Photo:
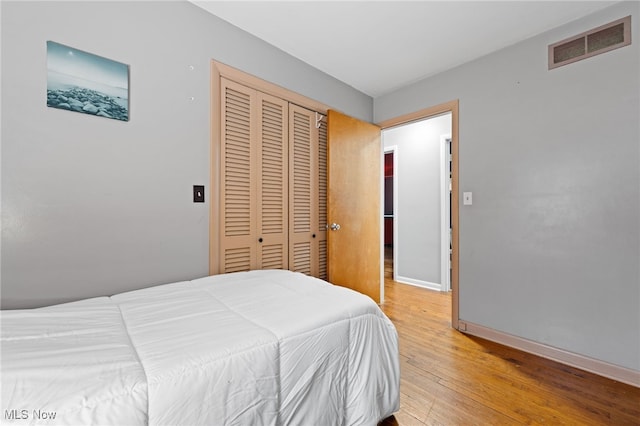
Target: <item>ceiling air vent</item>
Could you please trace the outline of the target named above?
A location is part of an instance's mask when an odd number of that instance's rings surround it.
[[[631,15],[599,27],[550,45],[548,46],[549,62],[549,69],[555,68],[631,44]]]

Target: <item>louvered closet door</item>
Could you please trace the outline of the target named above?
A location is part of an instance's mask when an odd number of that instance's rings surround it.
[[[255,196],[256,166],[255,150],[252,150],[252,141],[255,137],[255,129],[252,123],[255,119],[255,91],[229,81],[221,79],[222,102],[221,175],[221,255],[220,264],[222,273],[250,270],[256,264],[255,233],[256,210],[251,201]]]
[[[318,144],[317,148],[318,160],[318,190],[317,194],[318,210],[317,214],[318,220],[316,225],[317,233],[318,255],[318,267],[316,276],[324,280],[328,280],[327,247],[327,229],[328,225],[327,214],[327,190],[328,186],[327,173],[327,122],[325,117],[320,124],[318,131]]]
[[[220,264],[222,273],[268,268],[287,268],[288,253],[287,248],[287,215],[288,201],[287,194],[288,138],[286,122],[288,117],[288,107],[287,103],[228,80],[221,79],[222,100],[221,187],[221,255]]]
[[[315,112],[291,104],[289,110],[289,153],[290,157],[289,170],[290,176],[289,233],[289,268],[294,271],[300,272],[310,275],[326,278],[326,126],[324,128],[323,143],[319,142],[321,132],[315,125]],[[323,163],[322,172],[319,164]]]
[[[257,197],[258,207],[257,224],[259,244],[258,248],[257,269],[288,269],[288,131],[288,102],[262,93],[258,92],[258,99],[260,108],[258,161],[260,172],[258,176],[258,193]]]

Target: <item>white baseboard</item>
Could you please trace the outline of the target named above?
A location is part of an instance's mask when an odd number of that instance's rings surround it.
[[[437,291],[442,291],[442,287],[440,283],[435,283],[399,276],[394,277],[394,281],[401,283],[406,284],[412,285]]]
[[[556,348],[547,345],[522,338],[466,321],[459,320],[459,330],[464,333],[476,336],[542,357],[568,365],[602,376],[640,388],[640,371],[633,370]]]

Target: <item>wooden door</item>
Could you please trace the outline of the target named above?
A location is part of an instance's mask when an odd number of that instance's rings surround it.
[[[268,268],[283,269],[288,268],[288,190],[287,172],[288,168],[288,130],[286,124],[288,117],[288,102],[262,93],[225,79],[221,79],[222,98],[221,103],[222,119],[220,187],[221,194],[220,207],[220,272],[224,273]]]
[[[254,91],[231,81],[223,80],[221,84],[222,130],[220,184],[222,196],[220,202],[221,228],[220,237],[221,244],[220,261],[221,273],[247,271],[256,263],[255,242],[255,217],[256,211],[252,201],[255,196],[255,174],[257,170],[252,149],[252,142],[255,130],[252,125],[255,100]]]
[[[290,181],[289,190],[290,194],[289,209],[289,268],[294,271],[326,279],[326,209],[327,205],[326,196],[326,122],[316,124],[316,112],[291,104],[289,108],[289,159]]]
[[[327,120],[323,119],[318,124],[318,144],[317,148],[318,160],[318,171],[317,175],[318,183],[317,200],[318,208],[317,215],[318,219],[316,232],[317,236],[318,251],[317,272],[316,276],[324,280],[328,280],[328,260],[327,256],[328,252],[327,238],[328,234],[328,175],[328,166],[327,161],[328,157],[327,134]]]
[[[334,111],[328,111],[328,220],[330,227],[328,234],[328,279],[331,283],[354,289],[371,297],[376,303],[380,303],[381,274],[381,209],[380,205],[382,160],[380,128],[376,126]]]
[[[256,198],[257,218],[257,238],[258,242],[257,263],[253,269],[288,269],[288,129],[287,125],[288,117],[288,102],[257,91],[258,109],[257,115],[258,139],[256,145],[258,158],[257,162],[259,170],[257,186],[258,190]]]

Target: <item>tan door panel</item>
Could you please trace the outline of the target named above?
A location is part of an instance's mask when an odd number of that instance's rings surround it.
[[[328,120],[328,220],[330,227],[328,234],[328,279],[332,283],[354,289],[371,297],[376,303],[380,303],[381,267],[380,217],[381,179],[381,149],[380,128],[372,124],[329,110]]]

